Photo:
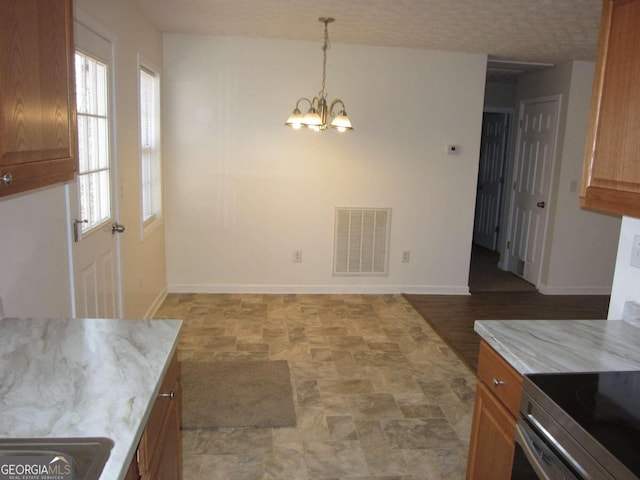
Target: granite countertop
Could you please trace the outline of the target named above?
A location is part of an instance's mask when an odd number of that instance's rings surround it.
[[[106,480],[122,479],[126,474],[175,348],[182,322],[178,320],[44,319],[27,319],[5,318],[0,320],[0,422],[0,438],[50,437],[107,437],[114,441],[114,445],[100,478]]]
[[[509,363],[521,374],[535,373],[640,370],[640,328],[631,322],[623,320],[477,320],[474,325],[474,330]]]

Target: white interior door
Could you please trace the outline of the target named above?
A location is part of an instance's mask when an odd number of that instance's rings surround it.
[[[76,78],[79,169],[76,181],[68,186],[69,217],[72,222],[72,271],[74,288],[75,317],[117,318],[121,316],[121,290],[118,245],[118,232],[124,229],[116,223],[117,204],[115,168],[111,142],[112,119],[111,112],[112,44],[76,20],[74,33],[76,44],[75,64]]]
[[[502,186],[505,153],[507,140],[508,115],[504,113],[484,112],[483,117],[483,123],[478,178],[475,217],[473,239],[474,243],[491,250],[496,250],[497,245]]]
[[[549,98],[522,102],[520,108],[519,132],[515,160],[510,243],[508,261],[508,269],[536,286],[539,280],[543,251],[543,246],[546,230],[555,153],[560,97]]]

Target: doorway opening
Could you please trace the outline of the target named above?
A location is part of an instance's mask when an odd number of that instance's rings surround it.
[[[492,292],[537,291],[535,287],[518,276],[499,267],[501,254],[500,250],[501,238],[507,230],[501,227],[507,193],[507,161],[510,152],[513,110],[506,108],[486,108],[483,114],[482,130],[473,236],[469,277],[469,289],[471,293]]]

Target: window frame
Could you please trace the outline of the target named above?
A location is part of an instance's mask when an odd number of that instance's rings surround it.
[[[137,94],[138,100],[137,104],[138,114],[138,154],[140,201],[140,232],[142,240],[163,224],[163,203],[164,189],[162,171],[162,142],[161,105],[161,80],[160,69],[139,54],[138,56],[137,75],[138,85]],[[151,175],[156,175],[156,180],[151,179],[149,183],[157,183],[157,194],[153,194],[154,189],[150,187],[150,193],[153,213],[145,220],[145,200],[146,184],[144,174],[145,153],[146,149],[143,140],[142,82],[143,72],[154,77],[156,89],[154,93],[154,111],[152,115],[155,125],[154,132],[156,147],[152,149],[151,166]]]

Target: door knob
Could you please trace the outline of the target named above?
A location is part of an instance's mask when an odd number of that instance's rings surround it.
[[[113,234],[118,233],[122,233],[125,231],[125,227],[117,222],[112,225],[112,232]]]
[[[541,208],[545,208],[545,203],[546,202],[542,201],[536,204],[537,207]]]
[[[13,180],[12,175],[11,173],[6,173],[0,177],[1,180],[4,185],[11,185]]]

